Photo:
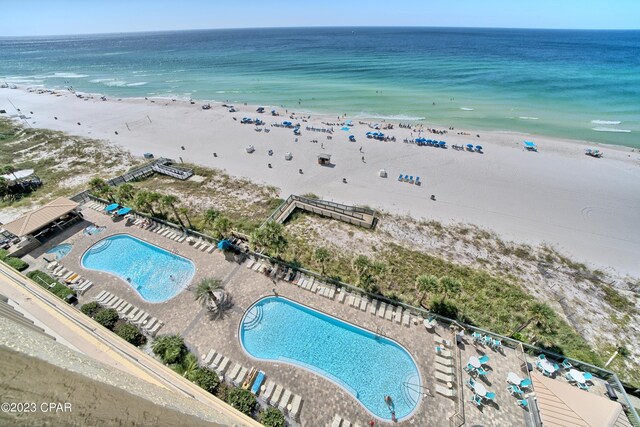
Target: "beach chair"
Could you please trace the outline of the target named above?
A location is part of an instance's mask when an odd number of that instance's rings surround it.
[[[275,388],[275,384],[272,380],[268,380],[265,386],[265,390],[261,395],[262,398],[266,401],[267,401],[273,392],[274,388]]]
[[[454,397],[455,395],[455,391],[454,389],[450,389],[442,385],[438,384],[436,384],[435,391],[436,389],[436,393],[440,394],[446,397]]]
[[[512,396],[521,397],[523,394],[523,392],[518,386],[514,385],[509,385],[507,388],[507,389]]]
[[[298,417],[302,400],[300,396],[295,394],[291,402],[291,410],[289,411],[289,415],[294,421]]]
[[[452,357],[452,353],[448,350],[443,347],[439,346],[436,346],[435,348],[436,354],[447,358],[451,358]]]
[[[478,368],[476,370],[477,374],[478,372],[479,377],[483,377],[486,378],[488,374],[482,367]]]
[[[516,404],[522,407],[523,408],[528,408],[528,401],[526,399],[516,400]]]
[[[337,415],[335,415],[332,421],[331,427],[340,427],[342,422],[342,418]]]
[[[289,389],[285,389],[285,390],[278,404],[278,409],[279,409],[283,412],[284,412],[291,398],[292,393]]]
[[[98,300],[107,294],[107,291],[103,290],[95,297],[93,298],[97,301]]]
[[[398,181],[403,181],[403,174],[400,174],[398,178]]]
[[[468,363],[463,369],[463,370],[469,374],[475,373],[475,367]]]
[[[585,381],[591,382],[593,378],[592,374],[587,372],[584,372],[583,375],[583,379],[584,377]]]
[[[272,396],[269,400],[269,404],[272,406],[275,406],[279,400],[282,394],[283,388],[279,383],[276,387]]]
[[[483,365],[488,363],[490,359],[488,355],[484,354],[486,355],[481,356],[479,359],[480,364],[482,364]]]
[[[435,377],[438,380],[445,383],[454,382],[454,377],[450,374],[446,374],[439,371],[436,371]]]
[[[567,372],[564,374],[564,378],[569,382],[575,382],[575,380],[569,372]]]
[[[455,368],[452,366],[447,366],[439,364],[436,364],[436,370],[444,373],[454,375],[455,373]]]
[[[564,359],[561,363],[562,367],[565,369],[571,369],[573,367],[571,363],[566,359]]]
[[[530,378],[526,378],[522,380],[519,385],[520,388],[529,388],[532,386],[532,382]]]
[[[539,360],[545,360],[546,358],[547,357],[543,354],[539,354],[538,357]]]
[[[407,175],[405,175],[403,180],[404,182],[408,182],[409,178],[409,176]]]
[[[474,390],[476,382],[475,381],[473,378],[468,378],[470,379],[465,382],[465,385],[471,389],[472,390]]]
[[[483,335],[477,332],[473,332],[472,334],[472,338],[474,342],[478,342],[481,341]]]
[[[482,398],[476,394],[474,394],[471,399],[471,402],[475,404],[474,405],[478,407],[482,407],[483,405]]]
[[[411,184],[415,183],[414,182],[413,176],[410,176],[409,179],[409,183]]]
[[[588,391],[589,389],[589,388],[586,384],[582,383],[577,383],[578,388],[580,388],[582,390]]]
[[[496,396],[496,393],[494,392],[487,392],[484,398],[489,401],[494,401]]]
[[[421,185],[420,177],[418,175],[415,180],[415,185]]]

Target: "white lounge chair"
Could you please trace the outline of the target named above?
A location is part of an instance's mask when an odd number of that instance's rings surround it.
[[[268,400],[272,394],[275,387],[275,383],[271,380],[268,380],[266,384],[264,393],[260,396],[266,401],[268,401]]]
[[[290,390],[286,389],[285,390],[278,404],[278,408],[283,412],[284,412],[288,404],[292,394]]]
[[[282,394],[283,389],[281,385],[278,384],[275,389],[273,394],[269,402],[271,406],[275,406],[279,400]]]
[[[454,397],[455,395],[455,390],[447,388],[441,385],[437,384],[436,385],[436,392],[444,396],[449,397]]]
[[[216,354],[216,351],[212,349],[210,349],[208,353],[203,360],[203,362],[205,365],[209,365],[212,361]]]
[[[291,403],[291,409],[289,412],[289,416],[294,419],[298,419],[297,418],[299,414],[300,408],[302,401],[301,397],[298,395],[294,395],[294,396]]]

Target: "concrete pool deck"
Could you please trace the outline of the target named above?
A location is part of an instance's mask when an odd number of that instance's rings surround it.
[[[449,425],[449,417],[456,412],[456,400],[436,394],[435,337],[453,338],[451,328],[437,325],[434,332],[428,332],[419,320],[416,325],[413,318],[407,326],[350,306],[347,301],[339,302],[338,297],[330,299],[287,282],[273,281],[265,275],[246,268],[246,262],[242,264],[227,260],[219,250],[208,254],[185,243],[179,243],[135,226],[125,226],[124,221],[114,223],[108,216],[84,207],[83,212],[86,221],[108,228],[100,234],[90,236],[82,233],[86,222],[64,233],[61,237],[48,242],[32,254],[44,266],[45,262],[41,255],[49,248],[63,242],[74,244],[71,252],[62,261],[62,265],[94,282],[94,286],[79,299],[81,303],[90,302],[101,290],[106,290],[144,310],[166,323],[158,334],[178,334],[183,336],[188,347],[200,357],[212,349],[247,367],[254,366],[264,371],[267,377],[302,397],[303,401],[300,417],[300,426],[329,426],[335,414],[351,422],[365,427],[374,417],[347,392],[329,380],[305,370],[289,365],[257,361],[243,351],[238,338],[238,328],[244,312],[260,298],[273,294],[273,288],[279,294],[371,331],[376,331],[396,341],[407,349],[416,361],[424,385],[430,392],[419,404],[413,416],[394,425],[407,426],[432,426]],[[186,289],[168,301],[161,303],[147,303],[124,281],[107,273],[86,270],[80,266],[80,259],[85,250],[98,241],[112,234],[127,233],[192,260],[197,268],[191,287],[207,276],[222,279],[233,300],[233,307],[220,319],[210,320],[204,308],[195,300],[193,291]],[[463,385],[469,376],[465,373],[457,374],[453,388],[462,391],[463,412],[466,424],[489,426],[525,426],[528,413],[515,405],[515,400],[506,390],[506,374],[511,371],[520,373],[521,361],[513,350],[505,349],[503,354],[486,350],[491,359],[487,389],[496,393],[496,405],[486,405],[481,412],[470,403],[471,391]],[[479,354],[485,348],[473,345],[470,337],[465,337],[466,344],[457,347],[456,355],[464,366],[470,356]],[[393,425],[381,421],[376,419],[376,425]]]

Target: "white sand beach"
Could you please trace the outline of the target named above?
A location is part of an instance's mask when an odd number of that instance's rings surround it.
[[[157,157],[162,156],[226,170],[229,174],[280,187],[282,196],[312,192],[328,200],[352,204],[363,204],[391,212],[451,223],[470,223],[496,232],[507,239],[530,244],[548,243],[573,259],[601,269],[612,268],[623,274],[640,275],[640,155],[632,149],[503,132],[467,132],[472,135],[457,135],[461,128],[439,136],[423,133],[424,137],[447,141],[449,148],[419,147],[402,141],[419,135],[399,126],[381,132],[396,138],[396,142],[383,142],[365,138],[365,133],[374,129],[354,118],[349,132],[336,125],[330,141],[326,133],[306,131],[306,126],[329,128],[321,122],[337,123],[337,117],[314,115],[305,123],[299,114],[292,120],[279,108],[280,117],[271,117],[268,105],[265,114],[255,113],[256,106],[234,105],[239,111],[231,114],[217,102],[208,110],[203,110],[201,101],[194,104],[166,99],[130,99],[101,101],[98,96],[86,101],[65,91],[59,95],[31,93],[21,89],[0,89],[0,108],[7,111],[1,117],[16,116],[18,108],[32,127],[46,128],[109,141],[127,148],[136,156],[150,151]],[[265,120],[268,133],[240,123],[243,116]],[[291,129],[270,126],[287,120],[302,124],[302,135],[296,138]],[[453,144],[464,145],[469,143],[483,145],[484,154],[450,149]],[[422,186],[397,181],[399,174],[421,177]],[[317,165],[316,156],[321,153],[331,154],[332,167]],[[584,150],[589,147],[604,150],[604,158],[597,159],[585,155]],[[538,153],[525,151],[521,143],[526,139],[535,141],[539,148]],[[377,177],[380,169],[388,171],[388,178]],[[244,148],[251,144],[256,151],[249,155]],[[293,160],[285,161],[284,152],[292,152]],[[357,142],[349,142],[348,135],[354,135]]]

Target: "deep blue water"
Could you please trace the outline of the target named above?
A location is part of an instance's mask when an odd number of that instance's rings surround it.
[[[358,117],[394,117],[401,120],[424,119],[436,125],[527,132],[640,147],[636,137],[640,129],[640,31],[597,31],[419,28],[307,28],[303,29],[269,29],[213,30],[79,36],[17,38],[0,38],[0,80],[26,87],[41,86],[59,88],[71,86],[78,90],[118,96],[164,96],[285,106],[305,111],[345,113]]]

